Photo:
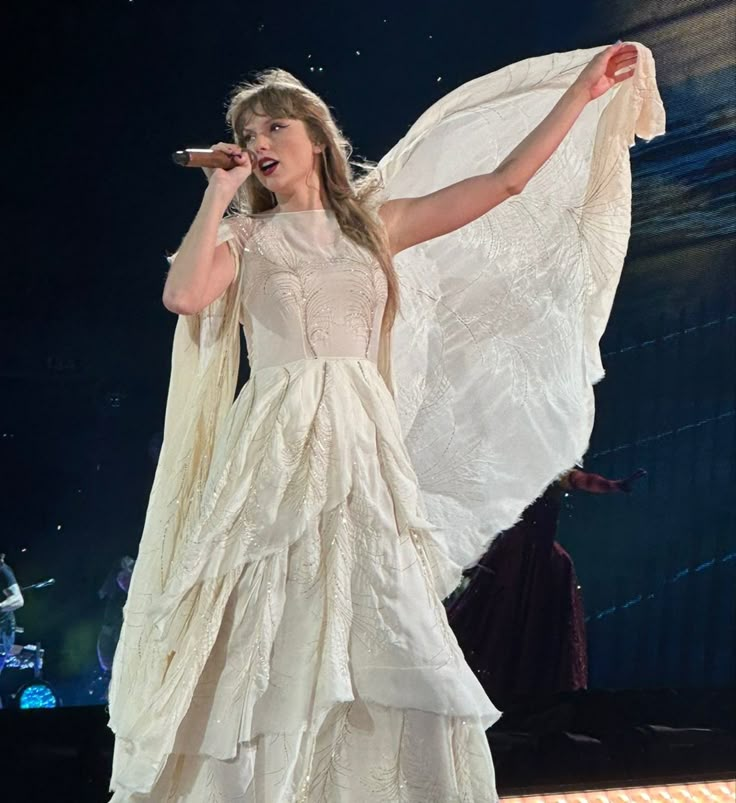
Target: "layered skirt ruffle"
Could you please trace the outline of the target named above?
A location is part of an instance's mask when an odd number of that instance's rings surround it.
[[[484,731],[501,716],[464,660],[437,592],[447,571],[455,571],[432,538],[432,528],[420,512],[416,478],[403,443],[395,405],[374,363],[366,359],[325,357],[256,370],[232,407],[215,448],[199,517],[187,527],[176,566],[162,594],[138,611],[127,610],[123,639],[140,639],[141,658],[128,678],[120,666],[115,694],[127,696],[111,726],[116,733],[112,802],[228,800],[277,803],[300,801],[414,801],[423,803],[495,800],[494,771]]]

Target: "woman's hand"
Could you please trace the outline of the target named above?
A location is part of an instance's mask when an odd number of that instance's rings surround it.
[[[208,178],[209,185],[215,188],[229,203],[235,195],[238,189],[245,181],[251,173],[255,165],[256,157],[251,151],[243,149],[235,144],[221,142],[211,146],[211,150],[220,150],[230,155],[234,166],[228,169],[218,168],[203,168]]]
[[[642,468],[638,468],[635,472],[625,479],[617,481],[620,490],[629,494],[633,489],[633,483],[645,476],[647,476],[647,471]]]
[[[581,89],[588,100],[595,100],[615,85],[633,76],[638,56],[637,48],[634,44],[617,43],[598,53],[583,70],[576,79],[575,84]],[[620,74],[616,72],[623,69]]]

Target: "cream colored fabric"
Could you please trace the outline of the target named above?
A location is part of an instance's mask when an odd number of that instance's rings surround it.
[[[419,479],[423,511],[434,526],[433,539],[446,558],[437,591],[445,597],[459,584],[462,569],[474,565],[498,533],[513,525],[527,506],[558,476],[583,460],[594,422],[594,384],[604,376],[598,345],[610,313],[628,245],[631,213],[630,147],[637,136],[647,140],[665,132],[665,114],[656,84],[654,60],[649,49],[637,43],[638,59],[635,75],[587,106],[557,150],[522,192],[463,228],[396,255],[402,295],[402,313],[393,329],[392,359],[397,405],[406,446]],[[424,113],[379,165],[386,187],[384,198],[421,196],[467,177],[491,171],[546,115],[584,67],[603,47],[535,57],[471,81],[448,94]]]
[[[397,256],[403,295],[391,353],[396,399],[383,381],[390,369],[379,337],[386,292],[385,278],[373,257],[342,234],[332,211],[230,216],[221,224],[217,242],[229,241],[239,267],[234,284],[207,311],[177,322],[163,446],[129,595],[110,688],[110,726],[117,734],[111,785],[115,801],[314,801],[438,803],[496,801],[493,767],[484,732],[500,715],[464,661],[440,601],[455,585],[461,565],[476,560],[504,522],[512,523],[548,482],[582,456],[592,427],[592,383],[601,377],[597,342],[607,319],[626,247],[630,198],[628,151],[634,132],[650,137],[664,128],[651,55],[642,47],[638,77],[589,107],[558,158],[525,191],[476,223]],[[433,106],[380,164],[387,197],[418,194],[493,167],[549,107],[596,50],[533,59],[469,83]],[[239,352],[239,321],[246,334],[252,375],[233,403]]]
[[[493,800],[492,764],[483,733],[500,716],[464,660],[434,589],[434,548],[426,535],[431,525],[419,515],[418,485],[402,441],[395,405],[377,367],[378,340],[386,296],[386,280],[374,258],[347,240],[330,211],[228,218],[217,240],[228,239],[243,257],[238,276],[238,305],[224,298],[223,337],[210,336],[198,356],[216,382],[229,382],[217,365],[234,367],[227,356],[235,351],[234,321],[241,317],[251,346],[251,377],[222,419],[212,410],[196,414],[197,422],[210,413],[217,431],[201,481],[193,487],[191,513],[176,520],[176,554],[154,596],[131,587],[110,695],[111,726],[116,730],[113,782],[119,800],[132,800],[135,793],[192,800],[212,771],[226,796],[249,788],[253,800],[293,800],[317,766],[324,739],[347,739],[345,730],[355,717],[377,730],[373,752],[355,747],[368,736],[359,732],[343,748],[353,761],[348,777],[370,779],[405,753],[407,774],[414,745],[404,744],[414,722],[430,722],[427,755],[446,756],[439,777],[428,775],[421,789],[458,795],[463,791],[454,769],[470,762],[473,771],[463,783],[484,786]],[[268,767],[296,748],[307,752],[273,778],[262,798],[252,775],[261,761]],[[217,759],[194,779],[177,757],[201,754]],[[484,745],[475,758],[452,753],[451,739]],[[349,719],[336,731],[333,719],[342,710]],[[153,556],[141,547],[143,567],[153,566]],[[174,354],[191,356],[192,341]],[[195,416],[189,407],[177,413]]]

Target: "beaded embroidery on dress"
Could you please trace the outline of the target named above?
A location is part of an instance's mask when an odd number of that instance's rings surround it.
[[[395,259],[402,295],[388,367],[379,340],[387,281],[374,257],[343,234],[332,211],[229,216],[219,227],[218,242],[228,242],[237,267],[231,288],[199,315],[178,317],[162,446],[114,663],[110,691],[110,725],[116,736],[110,803],[230,801],[243,803],[496,803],[494,771],[485,731],[501,716],[463,659],[442,605],[466,565],[480,558],[498,529],[511,525],[550,482],[582,455],[592,428],[592,384],[602,377],[597,343],[609,314],[626,247],[631,200],[628,150],[636,134],[650,138],[665,129],[650,51],[640,46],[637,75],[586,109],[569,139],[523,193],[462,230],[401,253]],[[466,84],[431,107],[379,164],[386,198],[417,195],[492,168],[535,125],[600,48],[527,60]],[[248,345],[251,376],[234,401],[242,326]],[[504,118],[518,108],[513,126]]]

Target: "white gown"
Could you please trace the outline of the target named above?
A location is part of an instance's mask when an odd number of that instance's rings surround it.
[[[441,605],[465,566],[480,558],[495,533],[511,524],[552,479],[582,457],[592,425],[592,383],[602,376],[597,344],[608,316],[628,237],[629,194],[628,151],[635,130],[648,138],[662,132],[664,119],[649,51],[641,47],[638,75],[586,109],[550,177],[541,171],[525,192],[470,226],[397,256],[403,316],[393,328],[393,397],[378,346],[387,282],[375,259],[343,234],[332,211],[229,216],[220,226],[218,242],[229,241],[239,269],[232,287],[199,316],[180,317],[175,337],[163,444],[113,669],[109,725],[117,734],[111,788],[114,803],[145,801],[269,803],[477,803],[496,800],[494,772],[485,732],[500,716],[464,660]],[[530,60],[469,83],[434,105],[380,164],[388,197],[417,195],[491,168],[511,150],[492,141],[512,116],[533,127],[599,48]],[[250,377],[233,404],[241,322],[249,348]]]

